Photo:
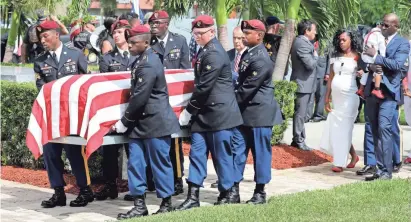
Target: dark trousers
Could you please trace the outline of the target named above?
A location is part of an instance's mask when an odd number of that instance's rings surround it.
[[[316,80],[316,87],[315,92],[311,95],[307,112],[306,120],[312,119],[315,118],[325,118],[324,111],[325,103],[325,99],[326,87],[327,89],[326,83],[323,78],[321,78]]]
[[[375,154],[377,162],[378,172],[381,175],[392,176],[393,163],[392,159],[395,139],[394,138],[392,122],[394,118],[396,112],[397,102],[390,96],[386,96],[386,98],[382,100],[377,98],[373,96],[368,96],[366,101],[365,112],[369,119],[372,132],[375,150]]]
[[[296,93],[295,105],[294,109],[293,122],[293,142],[299,145],[305,144],[305,137],[306,137],[304,124],[306,119],[310,98],[312,94],[310,93]]]
[[[72,171],[76,179],[77,185],[81,188],[88,186],[90,184],[90,180],[88,167],[87,160],[85,154],[85,148],[77,145],[60,144],[56,143],[48,143],[43,146],[43,153],[44,161],[48,175],[49,180],[52,188],[61,187],[65,186],[66,184],[63,177],[64,167],[64,163],[61,157],[63,148],[65,149],[66,155],[70,162]]]
[[[109,182],[115,182],[118,177],[119,173],[118,163],[119,151],[123,146],[123,144],[116,144],[114,145],[107,145],[102,147],[103,149],[103,159],[102,163],[103,167],[103,175],[106,181]],[[125,149],[127,157],[128,158],[129,157],[129,153],[128,144],[124,144]]]

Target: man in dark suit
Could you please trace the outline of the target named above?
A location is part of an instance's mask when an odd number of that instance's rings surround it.
[[[203,182],[207,175],[207,153],[210,152],[215,166],[219,182],[218,187],[220,194],[216,204],[237,203],[240,199],[235,199],[233,195],[232,189],[234,185],[234,169],[232,149],[231,144],[233,133],[233,128],[238,126],[243,123],[240,111],[235,97],[229,58],[226,52],[219,41],[215,38],[216,34],[213,17],[206,15],[200,15],[192,23],[192,32],[195,37],[196,41],[201,47],[198,54],[194,69],[195,77],[194,81],[195,87],[194,91],[185,110],[180,114],[180,125],[185,126],[191,121],[191,142],[189,175],[187,180],[189,187],[187,198],[177,209],[184,210],[200,206],[199,197],[199,188],[203,186]]]
[[[279,105],[274,97],[274,86],[272,80],[272,74],[274,69],[274,65],[262,43],[266,29],[264,24],[258,20],[251,20],[247,21],[243,21],[241,25],[245,38],[245,43],[249,48],[242,57],[240,67],[238,82],[235,87],[236,98],[244,121],[244,124],[239,127],[241,142],[240,146],[234,145],[233,153],[237,156],[234,157],[235,183],[234,196],[239,196],[239,183],[242,179],[243,174],[246,162],[246,155],[249,153],[246,147],[250,147],[253,155],[255,175],[254,178],[256,185],[253,196],[247,203],[254,204],[261,204],[266,203],[266,194],[264,190],[265,184],[269,183],[271,179],[271,166],[272,154],[271,143],[272,127],[282,123],[283,121]],[[238,144],[237,140],[233,138],[233,144]]]
[[[110,31],[115,43],[115,48],[103,56],[99,63],[100,73],[129,71],[136,57],[129,54],[128,44],[125,38],[125,30],[131,27],[127,20],[117,20],[112,26]],[[116,145],[111,145],[103,146],[103,159],[102,163],[103,167],[103,174],[105,181],[105,187],[99,192],[95,193],[96,200],[104,200],[108,198],[114,199],[118,197],[117,182],[119,169],[118,168],[118,156],[120,148],[124,146],[121,143]],[[133,200],[132,196],[126,194],[124,198],[126,200]],[[128,143],[126,146],[126,152],[128,155]]]
[[[324,76],[329,73],[329,69],[327,63],[327,57],[324,55],[320,55],[318,58],[316,70],[316,75],[317,77],[315,85],[315,90],[310,98],[308,110],[306,120],[306,122],[311,120],[314,122],[318,122],[322,121],[326,119],[324,112],[325,101],[324,99],[327,85],[327,81]],[[318,54],[319,51],[319,43],[317,40],[315,43],[315,49]]]
[[[45,21],[36,26],[37,35],[45,50],[45,51],[36,58],[34,62],[34,69],[36,81],[36,86],[40,91],[44,84],[69,75],[82,74],[87,73],[87,63],[86,59],[80,50],[63,45],[60,40],[59,25],[54,21]],[[65,145],[53,143],[48,143],[43,146],[43,156],[51,187],[55,190],[55,194],[48,200],[42,201],[41,206],[45,208],[52,208],[56,206],[66,206],[66,196],[64,190],[65,182],[63,176],[64,164],[61,158],[62,150],[64,149],[69,160],[76,179],[77,184],[80,188],[80,192],[77,198],[69,203],[71,207],[81,207],[86,205],[94,200],[93,193],[90,187],[90,178],[88,172],[88,167],[84,147],[73,145]]]
[[[372,79],[372,75],[369,76],[364,92],[366,99],[365,113],[370,122],[375,148],[375,154],[377,161],[377,165],[378,169],[376,173],[371,176],[366,177],[366,181],[371,181],[377,179],[391,179],[393,170],[393,155],[394,143],[396,139],[393,132],[392,123],[397,111],[398,102],[401,101],[401,81],[403,68],[409,54],[410,49],[410,45],[407,40],[401,37],[397,34],[400,24],[398,16],[394,14],[386,14],[382,24],[382,33],[386,40],[386,56],[384,57],[378,54],[374,48],[366,48],[364,53],[374,58],[376,62],[368,67],[372,72],[383,73],[383,83],[381,89],[385,97],[384,99],[379,99],[371,95],[374,85]]]
[[[316,31],[316,25],[311,21],[304,19],[298,25],[298,35],[294,41],[291,51],[292,68],[292,72],[290,80],[297,82],[297,90],[295,102],[295,110],[293,118],[293,139],[291,146],[304,150],[312,150],[305,143],[305,139],[306,135],[304,125],[309,105],[310,98],[315,88],[315,84],[317,80],[315,71],[317,64],[318,56],[314,49],[314,45],[310,42],[315,39]]]
[[[189,59],[189,49],[185,37],[179,34],[173,33],[168,30],[169,20],[168,12],[160,10],[162,11],[155,11],[149,19],[148,21],[151,28],[152,38],[150,43],[153,50],[156,52],[163,64],[164,69],[190,69],[191,65]],[[173,165],[175,186],[175,195],[183,194],[183,182],[182,178],[184,170],[184,157],[182,149],[182,138],[173,138],[171,144],[170,157]]]
[[[118,220],[149,215],[145,202],[145,193],[147,188],[146,167],[149,161],[152,170],[154,181],[156,187],[157,197],[162,198],[160,208],[156,213],[162,213],[169,212],[173,210],[171,199],[174,192],[174,185],[173,170],[169,155],[171,139],[171,134],[178,132],[180,129],[177,118],[170,105],[166,81],[164,73],[164,69],[157,68],[162,65],[160,60],[150,47],[150,41],[151,35],[149,29],[143,25],[137,25],[130,29],[126,29],[126,36],[129,46],[129,50],[131,54],[138,57],[133,64],[129,104],[121,120],[116,123],[113,129],[120,133],[126,132],[128,128],[132,129],[130,133],[128,169],[129,187],[130,192],[134,197],[134,207],[126,213],[120,213],[117,218]]]

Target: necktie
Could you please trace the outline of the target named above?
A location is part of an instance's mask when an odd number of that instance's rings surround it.
[[[160,45],[163,50],[165,49],[164,42],[165,41],[160,41]]]
[[[56,65],[58,65],[59,64],[57,58],[56,53],[54,52],[52,53],[51,54],[52,58]]]
[[[388,38],[386,36],[385,41],[385,46],[387,46],[388,42]]]
[[[128,51],[124,51],[123,53],[123,57],[127,59],[128,59],[129,52]]]
[[[234,71],[237,72],[238,72],[238,68],[242,53],[241,55],[241,53],[237,53],[237,54],[234,65]]]

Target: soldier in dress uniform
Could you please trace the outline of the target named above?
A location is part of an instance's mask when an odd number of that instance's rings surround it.
[[[236,98],[241,111],[244,124],[239,127],[241,133],[245,141],[245,146],[235,147],[236,153],[240,153],[241,149],[245,151],[246,147],[251,147],[254,163],[255,174],[254,178],[256,185],[253,196],[247,203],[254,204],[261,204],[266,202],[266,194],[264,190],[265,184],[269,183],[271,179],[271,168],[272,154],[271,143],[272,127],[283,122],[280,108],[274,97],[274,86],[272,80],[272,76],[274,65],[262,43],[266,29],[263,23],[258,20],[242,21],[241,26],[245,36],[245,45],[249,48],[241,58],[238,82],[235,88]],[[243,161],[235,161],[235,164],[240,164],[236,168],[241,170],[240,172],[236,171],[236,173],[243,173],[245,168],[246,160],[245,156],[249,152],[243,152],[245,157],[238,157]],[[232,144],[236,144],[235,140]]]
[[[169,154],[170,150],[171,134],[178,132],[180,129],[177,118],[170,105],[166,81],[164,73],[164,69],[157,68],[162,65],[158,57],[150,47],[150,41],[151,35],[149,29],[143,25],[138,25],[126,30],[126,38],[129,44],[129,50],[132,55],[138,56],[132,66],[131,95],[128,106],[123,117],[115,125],[113,129],[120,133],[126,132],[127,128],[133,128],[130,134],[129,147],[128,174],[130,194],[134,196],[134,208],[124,214],[122,213],[118,215],[117,220],[148,215],[148,211],[145,202],[145,192],[147,187],[146,168],[148,162],[151,166],[154,182],[156,187],[157,197],[162,198],[162,202],[157,213],[165,213],[173,210],[171,199],[174,192],[173,170]]]
[[[135,61],[136,57],[130,54],[129,51],[128,44],[125,38],[125,30],[131,27],[127,20],[119,20],[112,24],[110,31],[113,37],[115,44],[115,48],[103,56],[99,63],[100,73],[129,71],[133,62]],[[108,198],[114,199],[118,197],[118,193],[116,181],[118,177],[118,156],[119,150],[122,146],[122,144],[111,145],[103,146],[103,175],[106,181],[103,189],[95,194],[96,200],[104,200]],[[133,197],[127,193],[123,199],[132,201]],[[128,149],[126,145],[126,151],[128,154]]]
[[[164,69],[190,69],[191,65],[189,59],[189,51],[187,42],[184,36],[168,31],[169,19],[169,14],[165,11],[155,11],[148,20],[151,28],[152,38],[150,43],[152,48],[158,55],[163,64]],[[171,145],[170,156],[173,164],[175,187],[175,195],[183,193],[183,182],[182,178],[184,169],[184,157],[182,149],[182,138],[174,138]]]
[[[57,206],[66,206],[66,196],[64,190],[65,182],[63,176],[64,164],[61,158],[63,146],[70,162],[72,170],[76,179],[77,184],[80,188],[80,192],[78,196],[75,200],[70,202],[70,206],[75,207],[85,206],[94,200],[93,193],[90,187],[90,179],[88,169],[87,161],[84,148],[74,145],[65,145],[52,143],[48,143],[43,146],[43,156],[51,187],[55,190],[55,194],[48,200],[43,201],[41,205],[46,208],[51,208]],[[59,38],[59,25],[54,21],[50,20],[44,22],[37,26],[37,35],[45,50],[45,51],[36,58],[34,64],[34,69],[37,87],[39,91],[44,84],[68,75],[83,74],[87,73],[87,62],[82,52],[77,49],[63,45]]]
[[[219,183],[218,188],[220,192],[216,205],[221,204],[238,203],[241,201],[233,195],[232,188],[234,184],[233,156],[232,152],[231,143],[233,135],[233,128],[238,126],[243,123],[240,111],[237,104],[234,92],[230,60],[226,52],[219,41],[215,38],[216,32],[213,18],[207,15],[200,15],[192,23],[192,32],[195,37],[196,42],[201,46],[194,66],[195,77],[194,81],[195,87],[194,91],[186,109],[180,114],[180,125],[185,126],[191,121],[191,142],[189,175],[187,180],[189,187],[187,198],[177,209],[182,210],[188,209],[199,206],[199,188],[203,186],[203,182],[207,175],[207,153],[211,152]]]
[[[96,63],[98,60],[99,54],[93,47],[90,41],[90,37],[93,31],[94,32],[95,31],[95,27],[92,21],[88,21],[90,22],[85,22],[82,27],[82,31],[75,37],[74,36],[73,42],[74,46],[82,51],[86,57],[89,64],[92,63]]]
[[[277,34],[279,34],[280,27],[283,23],[280,19],[275,16],[270,16],[266,19],[266,23],[268,30],[267,32],[264,36],[263,42],[266,48],[271,59],[274,63],[275,64],[276,59],[279,49],[281,40],[281,36]]]

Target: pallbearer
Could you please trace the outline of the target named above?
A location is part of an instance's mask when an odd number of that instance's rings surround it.
[[[149,19],[148,22],[151,28],[152,38],[150,43],[152,48],[159,57],[163,64],[164,69],[190,69],[191,65],[189,59],[189,49],[185,37],[176,33],[171,32],[168,30],[170,19],[168,14],[166,11],[160,10],[153,13]],[[171,144],[170,156],[173,165],[175,184],[175,195],[183,193],[183,183],[182,179],[184,168],[184,157],[182,149],[182,138],[173,138]]]
[[[146,169],[148,162],[151,166],[154,182],[156,187],[157,197],[162,198],[162,202],[160,208],[156,213],[162,213],[172,211],[171,197],[174,192],[174,183],[173,170],[169,156],[171,139],[171,134],[178,132],[180,129],[177,118],[170,105],[166,81],[164,73],[164,69],[159,69],[162,65],[160,60],[150,47],[150,41],[151,35],[149,29],[142,25],[138,25],[130,29],[126,30],[126,36],[129,46],[129,50],[132,55],[138,57],[132,66],[131,96],[129,100],[129,104],[122,119],[114,125],[114,130],[120,133],[126,132],[127,128],[133,128],[130,134],[128,170],[129,188],[131,195],[134,196],[134,207],[126,213],[120,213],[117,219],[126,219],[148,215],[148,211],[145,203],[145,192],[147,188]]]
[[[240,64],[239,76],[235,91],[238,104],[241,111],[244,124],[240,127],[240,131],[246,143],[246,147],[250,147],[253,155],[255,174],[254,178],[256,185],[253,196],[247,203],[256,204],[261,204],[266,202],[266,194],[264,190],[265,184],[269,183],[271,179],[271,166],[272,154],[271,143],[272,127],[283,122],[279,105],[274,97],[274,88],[272,80],[272,76],[274,64],[262,43],[266,29],[263,23],[258,20],[242,21],[241,26],[245,36],[245,40],[244,44],[249,48],[242,57]],[[246,163],[244,160],[240,165],[239,161],[235,161],[242,174]],[[245,151],[245,146],[236,149],[238,154],[240,148]],[[243,157],[237,159],[247,160]],[[241,173],[236,170],[236,174]],[[232,143],[236,144],[236,140]],[[240,195],[236,192],[235,195]]]
[[[48,143],[43,146],[43,156],[51,187],[55,190],[55,194],[48,200],[42,202],[41,207],[50,208],[57,206],[66,206],[66,196],[64,190],[65,182],[63,176],[64,164],[61,157],[63,147],[70,162],[71,167],[76,179],[76,183],[80,188],[80,192],[77,198],[69,203],[71,207],[81,207],[86,205],[94,200],[93,193],[90,187],[90,179],[88,169],[87,160],[85,156],[85,150],[81,146],[57,144],[53,143]],[[37,35],[45,50],[45,51],[36,58],[34,64],[34,69],[37,88],[40,90],[44,84],[69,75],[80,74],[85,74],[87,71],[87,60],[80,50],[63,45],[60,39],[59,25],[54,21],[45,21],[37,27]]]
[[[198,54],[194,69],[195,75],[194,81],[195,85],[194,91],[187,107],[180,116],[180,125],[187,125],[191,116],[191,123],[192,141],[190,153],[190,157],[189,176],[187,180],[189,187],[187,198],[177,209],[183,210],[199,206],[199,188],[203,186],[203,182],[207,175],[207,155],[210,151],[213,159],[219,182],[218,187],[220,194],[216,204],[233,203],[238,203],[240,199],[235,199],[232,195],[232,188],[234,184],[233,156],[231,147],[233,132],[233,128],[242,124],[241,114],[236,101],[232,81],[231,67],[229,58],[219,41],[215,37],[215,31],[213,18],[207,15],[203,15],[196,18],[192,23],[192,31],[196,41],[201,47]]]

